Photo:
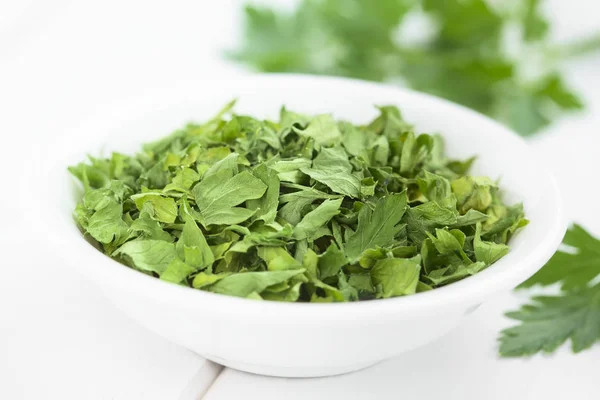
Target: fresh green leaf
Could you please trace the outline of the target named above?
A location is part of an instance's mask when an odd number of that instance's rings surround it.
[[[244,12],[244,29],[240,48],[230,56],[263,72],[288,72],[350,77],[383,82],[399,82],[413,89],[430,93],[465,105],[499,120],[523,135],[534,134],[562,115],[581,108],[581,102],[558,73],[566,59],[600,50],[600,36],[596,33],[570,44],[556,47],[550,40],[551,25],[543,12],[541,0],[525,0],[505,3],[482,0],[448,1],[436,0],[353,0],[350,4],[338,0],[301,0],[291,12],[262,6],[246,5]],[[300,126],[294,128],[328,144],[338,143],[339,137],[329,116],[321,116],[318,123],[291,115],[284,126],[289,127],[295,122]],[[353,155],[358,155],[361,149],[360,136],[339,126],[344,138],[344,146]],[[374,126],[381,127],[387,124],[393,134],[412,130],[399,124],[391,128],[398,114],[388,111]],[[402,172],[408,173],[417,153],[404,158]],[[418,32],[410,21],[421,21]],[[415,149],[410,143],[406,155]]]
[[[537,284],[545,286],[561,282],[563,290],[567,291],[573,289],[585,287],[591,281],[595,278],[600,275],[600,240],[594,237],[578,224],[574,224],[567,232],[563,242],[567,247],[558,250],[547,264],[529,279],[520,285],[521,288],[531,287]]]
[[[600,260],[599,241],[579,225],[575,224],[568,230],[563,242],[563,248],[559,249],[543,268],[519,287],[524,288],[539,284],[543,286],[560,283],[562,291],[558,295],[533,297],[531,304],[523,305],[519,311],[508,312],[507,316],[521,322],[521,324],[504,330],[500,338],[500,355],[511,357],[531,355],[540,352],[551,353],[571,338],[572,350],[578,352],[590,347],[600,339],[600,284],[596,283],[596,279],[600,274]]]
[[[573,352],[579,352],[590,347],[600,339],[600,283],[592,287],[578,288],[557,296],[537,296],[532,298],[532,304],[524,305],[520,310],[507,313],[508,317],[520,321],[520,325],[504,330],[500,338],[500,352],[502,356],[512,357],[530,355],[540,352],[550,353],[554,351],[570,338]]]

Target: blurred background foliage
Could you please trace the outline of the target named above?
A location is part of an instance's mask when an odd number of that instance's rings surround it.
[[[600,49],[600,33],[566,45],[554,45],[549,41],[550,24],[542,11],[540,0],[301,0],[295,9],[288,12],[264,6],[246,5],[244,15],[245,29],[241,46],[229,55],[235,59],[263,72],[291,72],[343,76],[375,81],[392,82],[449,99],[495,118],[524,136],[534,134],[564,113],[579,110],[583,107],[582,101],[568,86],[560,72],[560,66],[567,59]]]

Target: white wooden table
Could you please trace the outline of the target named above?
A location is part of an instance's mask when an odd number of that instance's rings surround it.
[[[256,376],[221,368],[141,328],[107,303],[97,288],[62,266],[55,254],[69,249],[51,249],[38,232],[44,221],[30,219],[18,196],[36,197],[36,182],[25,181],[19,171],[25,169],[43,172],[44,166],[36,163],[36,155],[64,129],[118,97],[131,96],[145,87],[210,75],[216,79],[243,72],[241,68],[223,61],[219,50],[232,46],[241,29],[234,22],[238,18],[240,1],[203,2],[184,0],[168,2],[133,0],[124,1],[26,0],[21,4],[0,2],[0,133],[2,139],[0,163],[4,176],[0,199],[3,228],[0,232],[0,399],[197,399],[203,397],[212,400],[235,399],[357,399],[362,398],[457,399],[595,399],[600,388],[598,373],[600,347],[573,357],[566,348],[551,357],[538,357],[528,360],[498,360],[494,349],[497,332],[511,322],[501,316],[505,310],[516,307],[528,294],[502,294],[483,306],[455,331],[433,344],[358,373],[326,379],[279,379]],[[559,179],[571,217],[600,235],[600,211],[597,205],[600,137],[600,56],[569,66],[569,78],[588,97],[588,113],[565,119],[531,142],[534,150],[542,154]],[[599,10],[583,0],[565,2],[553,0],[551,12],[559,19],[557,37],[564,39],[583,33],[598,25]]]

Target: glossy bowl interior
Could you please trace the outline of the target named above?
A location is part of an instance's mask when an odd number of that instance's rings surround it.
[[[529,277],[545,263],[557,248],[566,228],[556,183],[521,138],[495,122],[465,108],[434,97],[394,87],[346,79],[293,75],[257,75],[231,80],[211,80],[188,82],[168,88],[149,90],[138,98],[121,100],[58,138],[48,153],[53,155],[47,183],[48,230],[57,254],[78,271],[98,284],[109,299],[141,324],[167,338],[221,364],[256,373],[297,377],[332,375],[359,369],[424,344],[442,335],[458,324],[463,316],[495,292],[510,289]],[[367,122],[377,114],[374,105],[397,104],[407,120],[414,123],[418,132],[440,132],[446,140],[448,153],[453,157],[479,156],[473,172],[500,179],[508,202],[523,202],[530,225],[512,239],[510,253],[491,267],[472,277],[433,291],[400,298],[343,304],[296,304],[249,300],[209,293],[163,282],[130,269],[105,256],[86,242],[73,221],[72,213],[80,193],[79,187],[66,171],[67,166],[82,160],[86,154],[99,155],[112,151],[133,152],[143,143],[160,137],[190,121],[202,121],[210,117],[231,98],[238,98],[237,113],[276,119],[281,105],[302,113],[327,113],[357,123]]]

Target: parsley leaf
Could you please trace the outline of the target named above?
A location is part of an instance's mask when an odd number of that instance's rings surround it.
[[[300,168],[301,171],[316,181],[329,187],[335,193],[353,197],[359,197],[361,190],[361,181],[357,176],[352,174],[352,166],[349,161],[345,151],[339,146],[334,148],[324,148],[314,160],[310,168]]]
[[[375,264],[371,271],[372,280],[374,285],[378,288],[378,297],[385,298],[415,293],[417,284],[419,280],[420,262],[410,259],[398,259],[388,258],[379,261]]]
[[[222,170],[202,180],[199,184],[194,187],[193,192],[197,203],[200,208],[203,220],[202,223],[206,226],[213,224],[236,224],[244,221],[254,214],[254,211],[245,208],[237,207],[233,207],[247,200],[261,198],[266,191],[267,187],[260,179],[255,177],[250,173],[246,171],[240,173],[232,177],[228,177],[230,171],[226,170]]]
[[[414,89],[434,94],[465,105],[499,120],[523,135],[530,135],[545,127],[562,114],[579,110],[583,107],[582,101],[567,85],[559,73],[561,64],[566,59],[600,49],[600,34],[561,46],[549,44],[550,24],[541,9],[542,0],[521,0],[507,5],[481,0],[447,1],[433,0],[355,0],[344,2],[340,0],[303,1],[291,12],[281,11],[263,6],[246,5],[243,41],[231,57],[264,72],[299,72],[350,77],[378,81],[400,82]],[[328,117],[321,117],[301,132],[325,143],[335,142],[339,136]],[[415,19],[423,22],[420,32],[411,32],[410,28]],[[509,36],[508,32],[520,32],[519,36]]]
[[[541,351],[548,353],[552,352],[570,338],[574,353],[590,347],[600,339],[600,283],[594,284],[595,278],[600,275],[600,240],[596,239],[580,226],[575,224],[568,230],[563,242],[564,247],[558,251],[544,267],[519,287],[526,288],[539,284],[543,286],[560,283],[562,290],[557,296],[541,296],[533,297],[532,304],[522,306],[520,310],[506,313],[508,317],[520,321],[521,325],[505,329],[500,336],[500,354],[504,356],[521,356],[530,355]]]
[[[405,212],[407,200],[405,193],[400,193],[387,196],[379,200],[372,211],[368,205],[364,205],[361,209],[358,215],[358,226],[356,231],[347,239],[347,254],[350,260],[356,260],[365,250],[380,246],[384,246],[388,245],[392,242],[394,237],[399,231],[401,227],[397,226]]]
[[[327,224],[333,217],[339,214],[339,208],[342,202],[342,198],[337,200],[326,200],[313,210],[307,213],[294,229],[294,237],[297,239],[306,239],[314,236],[322,226]]]
[[[407,295],[445,285],[483,270],[508,252],[507,242],[513,233],[525,224],[521,205],[504,205],[498,188],[485,178],[474,178],[467,174],[473,160],[457,161],[445,157],[441,136],[416,133],[395,106],[379,106],[379,117],[363,126],[333,119],[330,115],[304,115],[282,108],[279,122],[232,114],[233,102],[206,123],[191,123],[160,140],[143,146],[135,156],[115,153],[108,158],[93,158],[69,169],[83,184],[84,194],[74,210],[76,222],[91,242],[108,256],[136,270],[167,282],[206,291],[258,300],[313,302],[356,301]]]
[[[167,269],[172,260],[176,258],[175,244],[160,240],[134,240],[124,244],[116,251],[111,255],[123,258],[129,265],[144,271],[154,272],[160,275]]]
[[[558,296],[537,296],[532,299],[532,304],[523,306],[520,310],[507,313],[508,317],[522,322],[522,324],[503,331],[501,337],[500,354],[504,356],[521,356],[534,354],[538,352],[552,353],[570,337],[573,351],[578,352],[591,347],[596,341],[600,340],[600,283],[594,286],[571,290]]]
[[[305,269],[293,269],[295,270],[273,271],[249,272],[245,273],[228,275],[209,286],[207,290],[217,293],[232,295],[240,297],[248,297],[254,294],[259,294],[267,288],[286,281],[293,277],[303,273]]]
[[[580,225],[574,224],[567,232],[563,241],[564,248],[556,253],[543,268],[526,281],[519,286],[522,288],[527,288],[539,284],[544,286],[556,283],[561,283],[563,290],[567,291],[572,289],[581,288],[587,286],[591,280],[600,274],[600,240],[595,238]]]

